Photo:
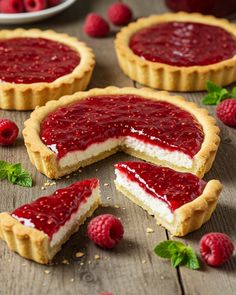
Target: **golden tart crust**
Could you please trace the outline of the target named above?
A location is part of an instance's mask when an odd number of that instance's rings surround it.
[[[161,218],[157,215],[148,207],[143,203],[133,194],[122,186],[115,182],[116,188],[126,196],[133,202],[147,211],[150,215],[154,215],[158,225],[165,227],[173,236],[184,236],[193,231],[198,229],[211,218],[211,216],[215,209],[222,189],[222,184],[217,180],[210,180],[206,185],[201,195],[197,198],[191,202],[185,204],[174,211],[174,223],[169,223]]]
[[[60,77],[52,82],[43,82],[28,84],[17,84],[6,82],[0,82],[0,109],[17,110],[29,110],[33,109],[37,106],[42,106],[49,100],[54,100],[60,98],[61,96],[74,93],[78,91],[86,89],[91,77],[95,63],[95,58],[91,49],[84,43],[77,40],[77,39],[66,34],[57,33],[51,30],[42,31],[38,29],[32,29],[29,30],[19,29],[14,30],[0,30],[0,39],[6,39],[22,37],[43,38],[59,42],[64,44],[70,47],[80,54],[80,62],[71,73]]]
[[[61,168],[58,163],[57,155],[46,146],[41,140],[39,135],[41,123],[46,116],[60,107],[63,107],[84,99],[90,96],[131,94],[140,96],[149,99],[168,102],[177,106],[193,115],[203,128],[205,136],[200,151],[193,157],[193,166],[189,169],[183,168],[178,166],[170,165],[170,163],[161,161],[151,156],[146,156],[146,154],[122,147],[121,148],[125,152],[129,154],[153,163],[170,167],[178,171],[187,171],[202,177],[211,167],[216,155],[220,140],[219,135],[219,129],[215,124],[215,120],[213,117],[209,116],[207,110],[199,108],[195,103],[186,101],[183,97],[177,96],[172,96],[167,92],[159,92],[146,88],[139,89],[126,87],[124,88],[119,88],[111,86],[104,89],[94,89],[84,92],[79,92],[72,95],[63,97],[57,101],[50,101],[44,106],[36,109],[25,123],[25,127],[23,133],[25,144],[31,161],[41,173],[45,174],[48,178],[57,178],[75,171],[81,167],[86,166],[105,158],[114,153],[119,149],[119,147],[113,149],[100,154],[87,160],[79,162],[73,166]]]
[[[119,64],[124,73],[134,80],[149,87],[162,89],[170,91],[198,91],[205,90],[206,88],[205,84],[208,79],[222,86],[230,84],[236,80],[236,55],[229,59],[217,63],[204,66],[198,66],[180,67],[146,60],[133,53],[129,46],[130,38],[142,28],[149,27],[155,24],[172,21],[178,21],[182,22],[187,21],[217,26],[225,30],[236,37],[236,25],[224,19],[218,19],[212,16],[206,16],[196,13],[187,14],[189,13],[179,12],[181,13],[168,13],[161,15],[153,15],[149,17],[139,19],[138,21],[130,24],[118,33],[115,42],[115,48]]]

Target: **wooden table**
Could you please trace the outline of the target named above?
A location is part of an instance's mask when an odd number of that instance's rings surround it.
[[[31,172],[34,180],[34,187],[25,189],[19,186],[14,186],[5,181],[1,181],[0,211],[8,211],[43,194],[48,194],[77,180],[95,176],[101,180],[103,201],[109,207],[97,210],[96,214],[108,212],[119,216],[125,226],[125,237],[118,247],[112,251],[104,251],[93,245],[85,235],[86,225],[64,245],[62,250],[55,259],[56,264],[52,266],[43,266],[24,259],[8,250],[4,242],[0,242],[0,294],[7,295],[34,295],[38,294],[57,295],[67,295],[71,294],[86,295],[94,295],[104,292],[111,292],[115,295],[193,294],[210,295],[222,294],[227,295],[236,293],[236,261],[235,257],[220,268],[209,268],[204,263],[199,271],[190,270],[184,267],[175,269],[171,267],[169,262],[158,258],[153,251],[154,246],[159,242],[170,238],[169,234],[162,228],[157,226],[154,219],[143,210],[129,201],[115,190],[113,183],[114,175],[113,164],[121,160],[132,159],[127,155],[120,153],[86,168],[76,176],[62,179],[42,192],[41,188],[48,179],[39,173],[29,161],[21,134],[14,147],[0,149],[0,159],[12,162],[21,162],[25,168]],[[78,37],[92,47],[96,55],[97,64],[89,88],[96,87],[104,87],[109,85],[141,87],[124,75],[118,66],[114,51],[113,41],[117,29],[113,28],[110,37],[103,39],[92,39],[85,36],[82,31],[82,27],[85,16],[88,12],[95,11],[104,15],[107,7],[113,0],[78,0],[76,4],[65,12],[44,22],[32,25],[41,29],[54,29],[59,32],[65,32]],[[235,186],[236,170],[236,134],[234,129],[225,126],[219,122],[221,130],[221,143],[216,160],[210,172],[206,175],[205,179],[219,178],[223,183],[224,187],[219,204],[210,221],[199,230],[180,240],[189,244],[197,251],[199,240],[204,233],[215,231],[227,233],[236,241],[236,190]],[[135,17],[146,16],[155,13],[161,13],[167,11],[162,0],[127,0],[135,13]],[[1,111],[0,117],[10,118],[16,121],[22,131],[24,121],[29,117],[29,112]],[[199,103],[203,93],[184,93],[185,98]],[[85,252],[84,256],[76,259],[74,254],[78,251]],[[147,227],[154,229],[154,233],[146,234]],[[208,107],[211,114],[215,115],[214,107]],[[95,260],[94,255],[100,255],[100,260]],[[32,27],[27,24],[26,28]]]

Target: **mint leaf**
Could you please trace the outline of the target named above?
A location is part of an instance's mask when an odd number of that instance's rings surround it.
[[[7,162],[3,161],[0,161],[0,180],[7,178],[9,182],[14,183],[12,184],[17,184],[21,186],[30,187],[32,186],[32,179],[29,173],[24,169],[22,167],[20,163],[15,164],[11,164]]]
[[[231,96],[232,98],[236,98],[236,87],[233,87],[233,88],[231,92]]]
[[[208,80],[206,83],[206,88],[208,92],[217,92],[221,91],[222,88],[211,81]]]
[[[191,269],[197,269],[200,267],[199,264],[197,257],[193,249],[189,246],[184,245],[182,242],[170,240],[162,242],[156,246],[154,250],[157,255],[163,258],[170,259],[173,267],[176,267],[180,265],[184,265]]]
[[[231,93],[225,88],[223,88],[215,84],[211,81],[207,81],[206,84],[206,88],[208,92],[208,94],[203,97],[202,102],[203,104],[210,105],[214,105],[218,104],[223,100],[227,98],[231,98],[234,94],[236,98],[236,86],[234,90],[234,87]]]

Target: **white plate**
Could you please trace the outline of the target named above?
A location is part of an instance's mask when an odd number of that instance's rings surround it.
[[[53,7],[47,8],[47,9],[35,12],[28,12],[12,14],[8,14],[0,13],[0,24],[12,24],[10,25],[17,24],[21,24],[35,22],[48,18],[59,13],[67,8],[73,4],[76,0],[62,0],[62,2],[58,5]]]

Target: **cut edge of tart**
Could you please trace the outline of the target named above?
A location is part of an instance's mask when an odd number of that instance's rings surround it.
[[[120,88],[111,86],[103,89],[99,89],[95,88],[85,92],[79,92],[72,95],[63,97],[57,101],[50,101],[45,106],[38,108],[32,113],[30,118],[25,122],[25,126],[23,133],[25,144],[31,161],[41,173],[45,174],[50,178],[58,178],[73,172],[81,167],[86,166],[105,158],[115,153],[120,149],[129,154],[153,163],[170,167],[180,171],[187,171],[202,177],[211,167],[213,162],[220,142],[219,129],[215,124],[215,119],[208,115],[207,110],[198,107],[195,103],[186,101],[183,97],[177,96],[172,96],[168,93],[163,91],[159,92],[146,88],[139,89],[126,87]],[[160,160],[157,156],[153,157],[150,153],[145,153],[133,148],[128,148],[124,145],[111,141],[111,145],[107,146],[106,140],[103,147],[100,151],[95,145],[92,150],[93,154],[82,160],[76,160],[71,166],[65,165],[61,168],[56,154],[43,143],[40,137],[40,130],[42,121],[51,113],[61,107],[67,106],[91,96],[108,95],[126,95],[137,95],[146,99],[168,102],[190,113],[203,128],[204,138],[201,148],[191,160],[191,167],[186,168],[164,160]]]
[[[67,46],[77,52],[80,58],[80,62],[71,73],[62,76],[51,82],[39,82],[28,84],[15,83],[0,81],[0,109],[19,110],[28,110],[35,109],[36,106],[42,106],[48,101],[58,99],[63,96],[71,94],[86,89],[91,77],[95,63],[95,57],[91,48],[88,47],[85,43],[80,41],[77,39],[66,34],[57,33],[52,30],[48,30],[42,31],[38,29],[31,29],[27,30],[19,28],[14,30],[0,30],[0,40],[16,38],[42,38],[58,42]]]
[[[199,65],[186,67],[187,66],[174,66],[163,63],[150,61],[140,57],[133,52],[129,45],[130,40],[133,35],[140,30],[159,23],[171,22],[175,21],[184,22],[193,22],[220,27],[228,32],[236,38],[236,25],[231,23],[225,19],[218,19],[212,16],[204,16],[198,13],[188,13],[181,12],[177,13],[168,13],[161,15],[153,15],[148,17],[142,18],[137,21],[130,24],[118,33],[115,42],[115,49],[119,64],[124,73],[132,79],[142,84],[153,88],[157,88],[172,91],[198,91],[206,89],[205,81],[210,80],[222,86],[227,85],[235,81],[236,63],[236,54],[231,58],[215,63],[203,66]]]
[[[77,210],[71,214],[70,219],[66,220],[64,225],[59,227],[59,228],[51,237],[42,230],[37,229],[31,222],[31,220],[15,216],[13,213],[5,212],[0,213],[0,239],[5,240],[10,250],[16,252],[23,257],[37,262],[43,264],[47,264],[51,262],[56,253],[60,250],[62,245],[69,239],[71,235],[78,231],[79,227],[84,223],[87,218],[91,216],[101,203],[101,200],[99,188],[99,183],[98,179],[88,179],[87,181],[91,181],[91,194],[87,197],[86,202],[78,205]],[[76,184],[84,182],[85,181],[80,181],[67,187],[63,189],[69,188]],[[54,192],[54,194],[58,191],[60,191],[60,189]],[[18,207],[21,208],[27,204]],[[49,198],[52,196],[46,196]]]
[[[115,171],[116,177],[115,182],[116,188],[133,202],[145,210],[151,215],[154,215],[158,225],[160,225],[167,229],[173,236],[184,236],[193,231],[198,229],[209,220],[216,207],[222,188],[222,184],[217,180],[211,180],[207,182],[201,194],[193,200],[179,207],[172,212],[164,202],[158,199],[157,200],[140,186],[137,181],[130,180],[124,172],[119,171],[118,167],[120,163],[115,166]],[[149,189],[151,190],[154,188],[150,186]]]

